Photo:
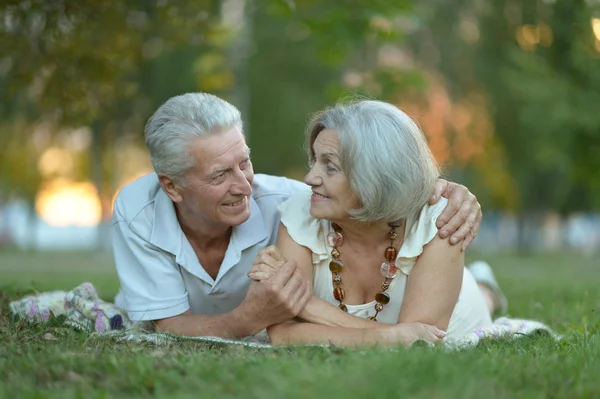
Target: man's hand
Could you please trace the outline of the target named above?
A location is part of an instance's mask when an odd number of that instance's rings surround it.
[[[437,220],[437,226],[440,230],[439,234],[441,238],[445,238],[451,235],[450,242],[453,245],[461,241],[463,250],[468,247],[475,237],[478,231],[482,217],[481,207],[476,198],[465,186],[451,182],[442,179],[438,179],[435,186],[434,191],[430,199],[430,204],[434,204],[438,202],[441,196],[447,198],[449,201],[447,206]]]
[[[271,245],[261,250],[255,259],[253,265],[248,273],[248,277],[257,281],[265,280],[271,278],[278,270],[282,268],[287,261],[279,249],[275,245]]]
[[[312,296],[311,283],[303,278],[293,261],[289,261],[284,263],[282,267],[273,273],[271,277],[257,281],[251,281],[249,290],[244,301],[240,306],[247,317],[254,319],[254,322],[265,326],[282,323],[295,317],[302,311]]]

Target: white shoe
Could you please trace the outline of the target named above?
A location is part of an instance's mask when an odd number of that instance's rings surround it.
[[[466,266],[473,276],[476,282],[487,286],[495,293],[500,305],[499,310],[501,314],[506,314],[508,307],[507,299],[500,288],[490,265],[484,261],[476,261]]]

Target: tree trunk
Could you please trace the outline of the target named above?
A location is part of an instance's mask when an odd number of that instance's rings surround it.
[[[107,218],[106,211],[104,204],[104,196],[105,190],[103,160],[103,151],[104,145],[102,138],[102,133],[103,125],[99,120],[95,120],[92,124],[91,162],[92,164],[90,169],[92,174],[92,181],[95,187],[101,203],[101,216],[100,221],[97,227],[95,250],[100,252],[106,249],[107,247],[106,241],[108,240],[108,226],[106,222]]]
[[[221,3],[221,15],[224,25],[233,32],[233,39],[227,51],[227,60],[236,78],[234,85],[230,94],[231,102],[240,110],[243,120],[246,122],[250,107],[250,99],[247,72],[248,48],[249,50],[251,42],[252,26],[251,22],[252,2],[245,0],[226,0]],[[246,123],[245,122],[244,131],[247,141],[249,138],[251,127]]]

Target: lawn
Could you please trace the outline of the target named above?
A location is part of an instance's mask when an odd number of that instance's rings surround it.
[[[393,350],[376,349],[355,351],[336,348],[284,348],[264,350],[193,343],[174,344],[158,347],[148,344],[119,343],[94,339],[61,326],[56,322],[41,326],[33,326],[9,320],[6,313],[8,301],[29,292],[72,288],[85,280],[92,282],[105,299],[111,300],[117,290],[117,280],[109,255],[84,253],[23,253],[0,250],[0,398],[56,397],[155,397],[194,398],[233,397],[276,398],[322,397],[327,398],[385,398],[389,397],[426,398],[600,398],[600,263],[597,258],[574,254],[545,254],[523,257],[508,255],[481,256],[492,264],[509,301],[511,316],[544,321],[566,338],[557,342],[548,337],[526,337],[514,342],[484,342],[476,349],[453,353],[421,347]],[[46,333],[57,339],[45,339]]]

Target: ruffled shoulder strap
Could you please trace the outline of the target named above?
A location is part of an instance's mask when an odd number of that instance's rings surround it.
[[[311,250],[314,264],[318,263],[323,259],[327,258],[328,254],[326,240],[325,223],[315,218],[310,215],[310,198],[312,194],[310,190],[301,190],[291,196],[278,207],[281,215],[281,221],[286,227],[291,238],[297,243]]]
[[[432,205],[427,204],[423,208],[418,218],[408,232],[405,233],[404,241],[397,256],[396,266],[400,268],[402,272],[408,275],[415,263],[415,258],[422,254],[425,246],[435,237],[438,232],[436,224],[437,219],[445,208],[448,202],[447,198],[441,198],[436,204]]]

